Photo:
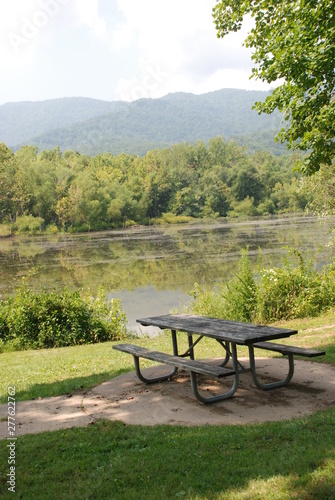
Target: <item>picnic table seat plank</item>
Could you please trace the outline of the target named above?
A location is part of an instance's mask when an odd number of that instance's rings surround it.
[[[315,349],[298,347],[299,346],[292,346],[284,344],[280,344],[271,342],[260,342],[254,344],[254,348],[260,348],[265,350],[269,350],[274,352],[278,352],[284,355],[292,354],[294,355],[310,357],[315,357],[325,355],[325,351]]]
[[[176,373],[176,367],[183,368],[190,372],[191,385],[194,395],[201,403],[208,404],[231,398],[236,391],[239,383],[239,378],[238,365],[234,363],[234,369],[232,370],[216,365],[212,365],[204,362],[172,355],[152,350],[131,344],[116,344],[113,348],[133,355],[135,364],[135,370],[136,374],[141,381],[149,384],[166,380]],[[198,387],[196,373],[209,376],[215,378],[220,378],[232,375],[234,376],[233,384],[227,392],[217,395],[206,397],[199,393]],[[167,375],[150,379],[144,377],[140,370],[139,359],[140,357],[167,364],[174,366],[174,371]],[[237,359],[236,352],[236,346],[232,346],[235,353],[235,359]]]
[[[219,378],[227,376],[234,375],[235,371],[216,365],[209,364],[202,361],[187,359],[183,357],[176,356],[145,348],[132,344],[120,344],[113,346],[113,348],[133,355],[162,363],[167,364],[205,375],[209,375],[215,378]]]

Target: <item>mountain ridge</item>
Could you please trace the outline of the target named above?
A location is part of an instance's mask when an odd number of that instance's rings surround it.
[[[24,145],[33,145],[41,149],[52,149],[58,145],[62,151],[73,150],[92,155],[108,152],[115,154],[125,153],[143,155],[150,149],[156,149],[180,142],[208,141],[211,137],[222,136],[226,139],[234,139],[243,144],[243,138],[257,150],[259,139],[263,137],[258,149],[271,149],[278,154],[284,151],[282,146],[276,145],[273,139],[280,129],[280,113],[260,116],[251,108],[257,100],[264,100],[270,92],[233,89],[222,89],[199,95],[183,92],[170,93],[160,98],[143,98],[132,102],[118,101],[107,101],[82,97],[67,97],[42,101],[25,101],[17,103],[7,103],[0,106],[0,140],[15,150]]]

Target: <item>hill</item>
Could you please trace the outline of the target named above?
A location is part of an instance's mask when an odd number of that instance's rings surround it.
[[[18,144],[25,143],[30,143],[31,138],[58,128],[65,127],[112,111],[116,105],[115,103],[87,98],[75,97],[77,98],[66,98],[35,102],[26,101],[22,102],[11,102],[0,106],[0,141],[12,147]]]
[[[175,93],[156,99],[141,99],[132,103],[122,102],[110,102],[84,98],[68,98],[37,102],[8,103],[0,107],[0,141],[15,149],[26,144],[38,146],[39,150],[52,148],[59,146],[62,151],[73,150],[92,155],[105,152],[143,155],[149,150],[184,142],[206,141],[219,135],[227,139],[235,138],[240,144],[246,144],[250,150],[267,149],[277,154],[286,150],[272,140],[280,128],[280,114],[259,116],[252,108],[255,101],[265,99],[267,92],[224,89],[200,95],[185,93]]]

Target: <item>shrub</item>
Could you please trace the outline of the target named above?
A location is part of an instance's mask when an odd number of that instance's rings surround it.
[[[315,316],[335,305],[335,265],[327,266],[318,273],[311,263],[306,264],[298,251],[293,251],[298,260],[298,265],[293,261],[285,260],[281,268],[269,269],[263,269],[260,274],[260,279],[257,292],[258,296],[258,309],[257,313],[260,319],[266,322],[274,320],[313,316]]]
[[[0,223],[0,237],[4,237],[11,236],[11,225],[7,224]]]
[[[114,300],[108,304],[105,299],[104,291],[100,290],[96,299],[90,296],[82,298],[79,291],[69,292],[66,288],[60,293],[53,292],[49,293],[43,289],[41,293],[35,293],[22,284],[15,296],[6,298],[0,302],[0,338],[4,344],[15,346],[15,349],[40,348],[58,347],[88,343],[94,343],[120,339],[126,335],[126,318],[118,300]]]
[[[248,249],[242,251],[242,255],[238,267],[238,271],[230,282],[223,282],[215,291],[204,290],[196,283],[195,290],[191,293],[195,301],[191,304],[192,310],[195,314],[201,314],[216,317],[223,317],[230,320],[251,322],[252,321],[256,306],[256,284],[252,274],[250,263],[248,256]]]
[[[30,234],[28,235],[36,234],[41,231],[41,228],[44,222],[44,219],[40,217],[35,217],[31,215],[25,215],[17,217],[15,223],[12,227],[14,232],[21,234]]]
[[[214,290],[210,291],[201,289],[198,284],[192,294],[194,299],[191,305],[191,310],[196,314],[200,314],[240,321],[268,323],[277,320],[316,316],[335,305],[335,264],[325,267],[318,273],[311,263],[307,264],[298,251],[291,250],[280,268],[260,269],[258,278],[254,277],[246,249],[242,251],[242,255],[239,265],[239,269],[231,281],[222,283]]]
[[[197,283],[195,283],[194,288],[190,293],[193,298],[193,302],[191,304],[191,309],[193,314],[202,315],[213,317],[223,317],[227,318],[226,313],[224,301],[222,299],[222,295],[215,290],[208,290],[204,289]]]
[[[130,227],[138,225],[136,224],[138,223],[133,220],[127,219],[124,224],[125,227]]]
[[[248,247],[246,250],[242,250],[242,255],[239,263],[238,270],[231,282],[226,283],[226,292],[224,296],[225,300],[225,306],[226,314],[228,319],[251,322],[256,306],[256,283],[252,274],[250,262],[248,258]]]
[[[245,199],[239,202],[237,201],[232,204],[233,210],[231,210],[228,214],[229,216],[234,217],[253,216],[257,216],[258,212],[256,207],[254,203],[254,198],[252,197],[247,196]]]
[[[161,217],[155,219],[155,224],[182,224],[190,222],[193,218],[191,216],[183,215],[175,215],[171,213],[163,213]]]
[[[47,235],[48,234],[53,235],[58,233],[59,231],[58,227],[54,224],[50,224],[46,227],[45,231]]]

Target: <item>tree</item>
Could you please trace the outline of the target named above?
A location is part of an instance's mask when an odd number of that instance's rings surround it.
[[[314,175],[303,180],[302,191],[309,199],[308,208],[311,211],[326,217],[333,217],[335,214],[335,164],[331,166],[324,165]],[[333,239],[335,236],[335,232],[334,230]]]
[[[259,204],[265,191],[265,187],[256,168],[251,161],[246,161],[239,163],[237,169],[233,171],[230,181],[232,185],[232,192],[235,197],[238,201],[243,201],[247,197],[251,197],[254,199],[255,205]]]
[[[15,159],[11,149],[8,148],[4,143],[0,143],[0,223],[11,213],[13,180],[14,175],[15,171]]]
[[[286,125],[277,136],[282,142],[287,141],[288,147],[309,152],[300,164],[302,171],[307,174],[318,171],[322,163],[330,166],[335,155],[335,31],[335,0],[218,0],[212,12],[219,37],[223,37],[232,31],[237,32],[241,27],[245,15],[251,15],[254,20],[254,25],[245,41],[245,45],[254,51],[252,56],[255,66],[252,71],[252,76],[265,82],[272,83],[284,78],[284,82],[279,86],[262,102],[257,102],[256,107],[259,113],[272,113],[276,108],[285,115]]]

